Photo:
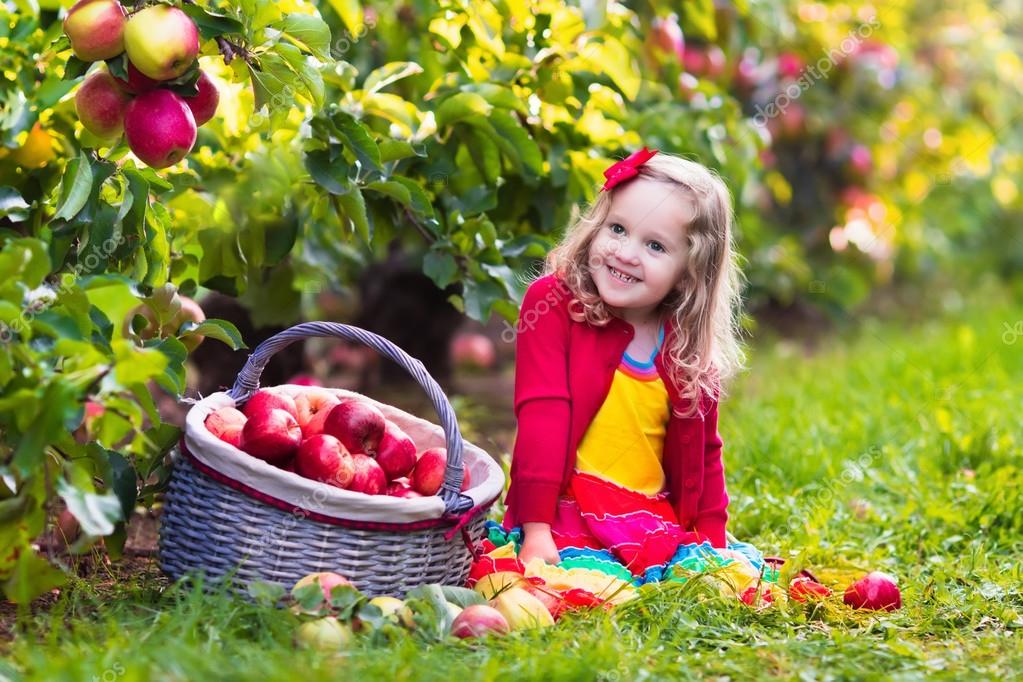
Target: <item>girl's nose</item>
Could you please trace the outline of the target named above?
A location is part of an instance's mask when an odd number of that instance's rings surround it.
[[[638,252],[635,242],[629,237],[619,237],[617,247],[615,251],[615,256],[624,263],[634,264],[638,262]]]

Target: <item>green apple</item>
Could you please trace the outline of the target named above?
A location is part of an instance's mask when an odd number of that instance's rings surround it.
[[[184,74],[199,55],[199,34],[195,23],[179,8],[159,4],[147,7],[131,16],[124,30],[124,45],[130,61],[145,76],[160,81],[174,79]]]

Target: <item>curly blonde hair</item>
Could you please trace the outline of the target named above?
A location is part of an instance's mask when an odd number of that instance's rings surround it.
[[[688,258],[679,286],[662,301],[659,312],[670,319],[676,333],[671,344],[664,349],[669,376],[682,397],[689,400],[688,417],[698,410],[703,396],[723,397],[725,381],[744,367],[745,359],[740,326],[742,277],[733,243],[731,197],[726,185],[713,171],[698,163],[667,153],[659,152],[639,168],[635,179],[643,178],[677,185],[691,201],[693,214],[686,231]],[[570,225],[561,241],[547,256],[543,275],[555,274],[566,284],[572,295],[569,308],[575,320],[602,326],[610,321],[612,314],[600,296],[591,275],[590,246],[609,213],[615,189],[600,192],[584,212],[574,205]]]

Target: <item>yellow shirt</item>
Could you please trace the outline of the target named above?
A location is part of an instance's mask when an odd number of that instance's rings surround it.
[[[607,397],[581,440],[577,451],[576,470],[603,478],[623,487],[652,496],[662,491],[666,483],[662,462],[664,436],[670,413],[669,394],[652,361],[657,352],[656,349],[647,363],[637,362],[626,354],[616,371]]]

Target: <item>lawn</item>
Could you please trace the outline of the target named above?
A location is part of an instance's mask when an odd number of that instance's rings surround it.
[[[735,385],[721,412],[733,534],[769,553],[802,563],[824,581],[845,579],[876,568],[896,575],[903,590],[904,609],[893,613],[854,612],[841,605],[755,609],[714,598],[695,580],[654,593],[614,612],[567,616],[553,629],[486,641],[427,644],[407,635],[387,645],[360,639],[350,654],[330,659],[292,648],[295,617],[289,613],[187,589],[168,588],[151,563],[142,571],[114,564],[107,575],[76,583],[46,608],[37,609],[4,647],[0,676],[51,680],[232,679],[543,679],[633,680],[655,678],[915,679],[925,677],[1007,679],[1023,672],[1023,460],[1020,455],[1023,432],[1018,416],[1023,365],[1023,305],[1007,291],[986,288],[962,297],[934,295],[921,322],[908,323],[900,311],[869,318],[819,339],[813,354],[791,341],[760,340],[750,352],[750,369]]]

